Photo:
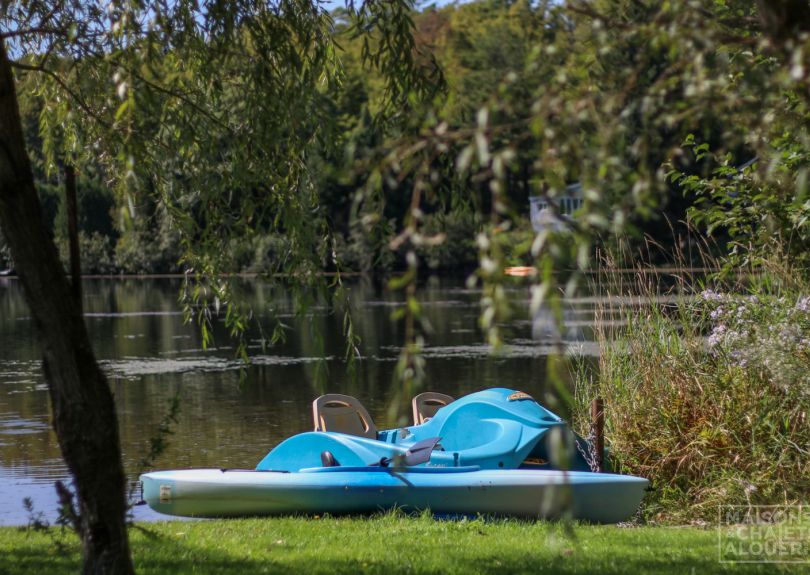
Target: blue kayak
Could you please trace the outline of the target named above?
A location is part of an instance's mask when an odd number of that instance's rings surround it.
[[[648,482],[642,478],[605,473],[592,473],[581,453],[588,453],[588,444],[576,436],[580,449],[574,449],[565,470],[553,469],[546,448],[551,431],[566,423],[523,392],[499,388],[474,393],[443,406],[424,424],[371,433],[377,439],[334,432],[305,432],[286,439],[266,455],[253,470],[201,469],[160,471],[141,475],[145,500],[154,510],[171,515],[213,517],[301,513],[318,514],[364,513],[397,507],[412,510],[428,509],[441,514],[483,514],[553,518],[567,511],[576,519],[598,522],[618,522],[631,516],[637,510]]]
[[[365,466],[384,458],[393,458],[404,455],[407,450],[417,443],[432,437],[442,439],[425,466],[453,467],[466,466],[478,466],[484,469],[516,469],[528,460],[538,462],[550,469],[545,440],[552,428],[566,426],[562,419],[542,406],[525,393],[503,388],[494,388],[467,395],[440,409],[433,418],[424,424],[379,432],[376,439],[331,432],[307,432],[290,437],[272,450],[257,466],[258,470],[296,471],[321,466],[321,453],[329,451],[342,466]],[[568,469],[585,471],[590,469],[579,450],[574,450]]]
[[[212,469],[161,471],[143,475],[144,498],[155,511],[172,515],[203,517],[300,514],[332,514],[369,513],[384,509],[428,510],[440,514],[476,514],[538,518],[556,518],[568,511],[574,519],[604,523],[615,523],[629,518],[638,508],[648,482],[638,477],[586,472],[566,472],[551,470],[484,470],[477,467],[440,468],[420,467],[402,469],[378,467],[345,468],[327,467],[294,472],[222,470]]]

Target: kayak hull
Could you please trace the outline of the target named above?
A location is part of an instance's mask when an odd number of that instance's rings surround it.
[[[171,515],[198,517],[221,517],[298,514],[361,514],[396,508],[409,511],[428,509],[437,514],[475,514],[537,518],[558,518],[568,510],[575,519],[601,523],[614,523],[628,519],[637,510],[648,482],[639,477],[583,472],[565,472],[550,470],[482,470],[476,467],[395,469],[367,467],[363,468],[319,468],[290,473],[269,471],[204,469],[162,471],[142,474],[145,501],[156,511]]]

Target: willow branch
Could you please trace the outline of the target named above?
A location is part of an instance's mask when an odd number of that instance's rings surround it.
[[[10,61],[10,65],[15,68],[23,70],[42,73],[52,78],[77,104],[77,105],[102,126],[111,130],[111,124],[105,120],[85,102],[83,98],[71,88],[67,84],[56,72],[47,68],[42,64],[36,65],[31,65],[16,61]]]

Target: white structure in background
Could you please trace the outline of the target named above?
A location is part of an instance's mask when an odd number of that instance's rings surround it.
[[[566,187],[565,194],[555,198],[555,203],[558,207],[559,217],[549,208],[547,198],[532,195],[529,199],[530,203],[530,218],[533,229],[537,232],[549,229],[553,231],[560,231],[565,229],[565,219],[570,219],[575,211],[581,207],[583,202],[582,191],[582,184],[576,183]]]
[[[563,231],[567,228],[566,221],[571,219],[575,211],[581,207],[583,202],[582,184],[577,183],[567,186],[564,194],[553,199],[558,210],[550,210],[547,198],[536,196],[530,196],[530,218],[532,226],[535,232],[548,231]],[[563,323],[565,333],[560,333],[555,317],[550,308],[543,306],[533,315],[531,322],[533,340],[538,341],[552,342],[561,339],[567,342],[584,341],[586,338],[582,323],[575,322],[577,311],[565,305],[563,309]]]

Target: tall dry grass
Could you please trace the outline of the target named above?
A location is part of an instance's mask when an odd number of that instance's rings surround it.
[[[799,275],[780,265],[732,276],[713,273],[721,268],[706,255],[701,273],[675,267],[664,276],[638,263],[634,274],[619,273],[615,256],[605,256],[594,288],[607,296],[600,314],[621,314],[622,327],[596,329],[601,352],[598,371],[582,366],[576,372],[574,424],[587,434],[588,404],[597,395],[604,398],[608,443],[614,468],[651,479],[653,489],[646,499],[643,515],[652,520],[679,522],[716,518],[719,505],[783,504],[810,501],[810,297],[810,289]],[[622,306],[610,303],[621,298]]]

